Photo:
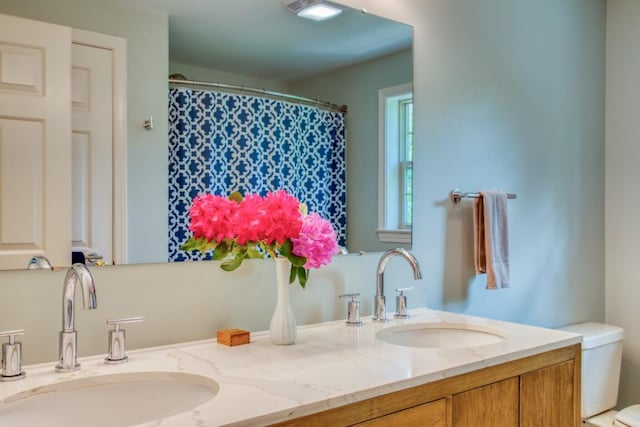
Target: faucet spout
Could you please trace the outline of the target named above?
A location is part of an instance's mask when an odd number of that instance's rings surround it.
[[[82,290],[83,298],[83,305],[85,310],[91,310],[97,308],[97,300],[96,295],[95,282],[88,268],[83,264],[78,263],[72,265],[66,272],[63,288],[62,313],[62,331],[60,332],[59,349],[59,363],[55,369],[59,372],[70,372],[79,369],[80,365],[76,362],[77,358],[77,333],[75,330],[75,294],[76,286],[79,284]]]
[[[387,264],[392,257],[399,255],[408,261],[413,271],[414,279],[418,280],[422,279],[422,274],[417,259],[408,251],[402,248],[394,248],[384,253],[380,258],[377,268],[376,293],[374,301],[374,313],[372,319],[375,321],[386,321],[386,311],[384,289],[384,272]]]

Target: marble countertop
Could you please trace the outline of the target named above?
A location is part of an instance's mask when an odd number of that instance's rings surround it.
[[[280,346],[271,344],[268,332],[251,333],[251,344],[230,347],[215,343],[216,339],[130,351],[128,363],[117,365],[104,364],[104,355],[81,358],[81,371],[63,374],[54,372],[54,363],[25,366],[27,377],[20,381],[0,383],[0,402],[11,395],[44,385],[97,375],[147,371],[168,371],[198,374],[214,380],[219,384],[219,392],[214,398],[193,410],[142,425],[157,426],[263,425],[286,420],[502,363],[581,342],[581,337],[572,333],[445,312],[421,309],[411,311],[408,320],[391,320],[384,325],[364,318],[362,327],[347,327],[342,320],[299,327],[296,345]],[[375,334],[382,329],[402,324],[440,321],[477,324],[501,329],[507,338],[500,343],[466,349],[434,349],[405,347],[385,343],[375,338]]]

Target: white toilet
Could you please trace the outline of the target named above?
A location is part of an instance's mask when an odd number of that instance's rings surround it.
[[[582,390],[581,417],[585,426],[610,427],[640,427],[640,405],[633,405],[618,412],[613,409],[617,402],[624,333],[623,329],[615,326],[598,323],[587,322],[560,328],[562,330],[579,334],[583,336],[582,353]]]

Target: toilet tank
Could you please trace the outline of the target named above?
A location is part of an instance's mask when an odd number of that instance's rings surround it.
[[[583,335],[582,352],[582,376],[581,380],[582,390],[581,418],[585,419],[615,407],[617,401],[622,355],[622,345],[624,337],[624,332],[622,328],[616,326],[598,323],[588,322],[568,326],[558,329]]]

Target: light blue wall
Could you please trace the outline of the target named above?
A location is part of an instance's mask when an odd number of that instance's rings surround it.
[[[418,19],[415,30],[416,158],[416,223],[414,237],[416,252],[427,265],[426,278],[429,290],[425,303],[450,310],[552,327],[587,320],[604,321],[604,127],[605,1],[570,0],[500,1],[414,1],[405,2],[411,4],[409,19]],[[485,291],[485,278],[473,276],[471,203],[453,207],[445,199],[454,186],[469,191],[498,188],[518,195],[518,199],[509,202],[510,251],[512,287],[507,290]]]
[[[390,2],[351,0],[355,6],[365,4],[370,11],[414,25],[414,76],[416,127],[416,204],[414,230],[414,251],[422,265],[424,278],[409,298],[409,307],[426,306],[539,325],[557,326],[581,320],[604,320],[604,65],[605,2],[576,0],[406,0]],[[95,269],[99,296],[99,310],[78,315],[81,355],[102,353],[106,344],[104,321],[109,316],[141,314],[149,318],[130,335],[130,347],[211,337],[220,326],[247,326],[253,330],[267,328],[273,300],[273,268],[267,263],[254,262],[231,274],[220,271],[214,264],[198,263],[124,266]],[[0,272],[0,327],[7,329],[25,328],[25,359],[30,362],[54,359],[60,312],[61,272]],[[452,209],[446,198],[453,186],[472,191],[495,187],[518,194],[518,200],[509,201],[512,289],[485,291],[483,278],[473,279],[471,251],[471,219],[469,203]],[[306,291],[293,291],[294,309],[300,323],[340,318],[347,312],[336,296],[344,291],[362,293],[363,316],[371,312],[377,255],[340,257],[327,270],[313,272]],[[413,283],[407,267],[394,259],[389,265],[388,287]],[[148,99],[129,99],[129,103],[140,102],[165,106],[166,80],[154,82]],[[152,46],[165,65],[148,72],[167,75],[166,26]],[[159,132],[140,143],[140,150],[148,149],[153,153],[167,141]],[[135,75],[147,74],[142,63]],[[152,239],[154,231],[139,225]],[[139,122],[130,118],[131,127]]]

